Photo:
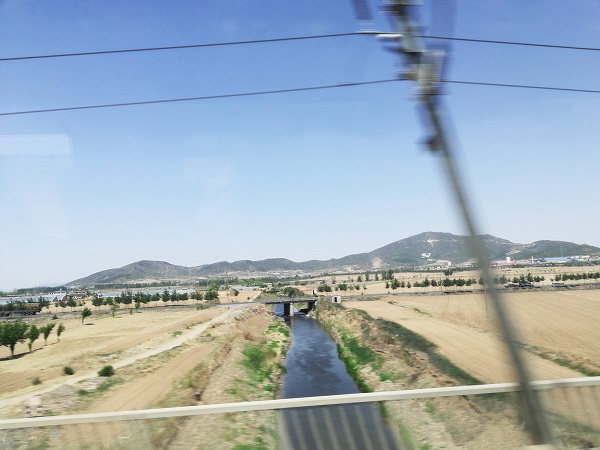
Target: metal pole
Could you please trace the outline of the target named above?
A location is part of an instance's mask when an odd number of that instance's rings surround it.
[[[432,137],[427,141],[431,151],[442,156],[445,170],[465,225],[470,235],[469,243],[472,255],[478,260],[484,279],[493,279],[485,249],[480,240],[474,218],[468,203],[466,192],[461,183],[443,124],[441,108],[438,91],[440,59],[437,55],[424,49],[418,43],[414,32],[416,28],[412,23],[409,12],[410,0],[395,0],[389,4],[388,10],[397,20],[397,25],[402,36],[397,50],[404,55],[408,68],[404,76],[417,82],[421,101],[425,111],[424,116],[432,131]],[[495,286],[490,286],[490,295],[520,383],[524,416],[533,440],[534,444],[554,444],[554,439],[540,398],[531,388],[529,384],[530,378],[517,342],[516,331],[509,319],[499,293]]]

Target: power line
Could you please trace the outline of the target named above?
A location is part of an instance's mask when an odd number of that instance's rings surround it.
[[[332,38],[365,35],[387,34],[371,31],[367,33],[361,32],[338,33],[278,38],[253,40],[181,45],[175,46],[165,46],[122,49],[82,52],[60,53],[52,54],[9,57],[0,58],[0,62],[42,59],[74,57],[128,53],[160,51],[166,51],[182,49],[204,48],[269,43]],[[424,35],[418,35],[419,38],[479,43],[505,45],[523,46],[558,49],[589,51],[600,51],[600,48],[560,45],[526,42],[493,40]]]
[[[350,33],[341,33],[301,36],[280,38],[240,41],[235,41],[215,43],[195,44],[172,46],[149,47],[139,48],[110,50],[83,52],[79,52],[54,54],[23,56],[0,58],[0,62],[5,61],[14,61],[40,59],[58,58],[113,54],[141,52],[164,51],[182,49],[202,48],[226,46],[256,44],[282,42],[343,37],[359,35],[362,33],[352,32]]]
[[[514,88],[529,89],[542,90],[559,91],[572,92],[587,93],[600,94],[600,90],[570,88],[555,87],[534,85],[507,84],[505,83],[499,83],[479,82],[469,81],[447,80],[442,80],[443,83],[459,84],[468,85],[488,86],[493,87],[503,87]]]
[[[186,102],[219,99],[279,94],[323,90],[338,88],[381,84],[402,81],[399,79],[384,79],[359,82],[351,82],[335,84],[271,90],[203,96],[142,101],[102,104],[32,110],[14,111],[0,113],[0,117],[6,116],[71,111],[120,107],[170,103]],[[483,86],[555,91],[600,94],[600,90],[554,87],[550,86],[528,85],[469,81],[451,80],[442,80],[443,83],[453,84]]]
[[[511,41],[489,40],[482,39],[462,38],[438,36],[422,35],[416,37],[431,39],[457,41],[492,44],[509,45],[522,46],[537,47],[557,49],[592,51],[600,51],[600,48],[592,47],[569,46],[565,45],[558,45],[538,43],[525,42]]]
[[[352,82],[329,85],[325,85],[294,88],[238,93],[204,96],[180,98],[142,101],[104,104],[79,106],[18,111],[0,113],[0,116],[9,116],[31,114],[81,110],[147,105],[155,104],[184,102],[230,98],[278,94],[322,90],[347,87],[380,84],[400,81],[397,79],[386,79],[384,80],[377,80],[361,82]]]

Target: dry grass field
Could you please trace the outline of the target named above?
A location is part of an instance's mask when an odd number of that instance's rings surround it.
[[[363,309],[374,317],[396,322],[422,335],[437,344],[442,353],[466,371],[485,382],[507,382],[515,379],[506,350],[500,338],[492,307],[488,302],[488,317],[486,317],[486,297],[482,294],[462,295],[401,296],[372,301],[344,301],[346,307]],[[597,323],[600,316],[600,290],[569,290],[565,291],[529,291],[505,293],[502,297],[519,332],[519,339],[529,351],[528,358],[535,379],[551,379],[583,376],[581,372],[556,363],[557,359],[569,362],[571,367],[578,364],[592,371],[600,371],[600,328]]]
[[[135,360],[153,354],[158,354],[179,345],[199,332],[198,327],[214,319],[227,314],[227,308],[214,308],[206,310],[158,308],[131,314],[122,311],[113,318],[110,314],[92,315],[83,325],[78,315],[62,315],[55,322],[64,324],[66,329],[58,341],[55,328],[45,346],[43,338],[38,339],[34,344],[32,353],[28,353],[27,344],[18,344],[15,350],[15,358],[11,358],[9,350],[5,347],[0,348],[0,408],[17,403],[37,393],[50,391],[64,383],[71,383],[95,376],[96,372],[105,365],[124,366]],[[49,317],[28,319],[40,325],[51,321]],[[62,372],[65,366],[73,367],[75,376],[68,377]],[[37,377],[42,382],[38,385],[33,385],[32,380]]]

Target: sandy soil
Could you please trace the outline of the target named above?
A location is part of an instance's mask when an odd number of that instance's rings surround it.
[[[56,322],[65,324],[66,329],[58,342],[54,329],[48,340],[48,345],[44,345],[43,339],[36,341],[33,352],[29,355],[26,344],[18,344],[15,353],[15,358],[11,359],[10,354],[4,346],[0,352],[0,407],[17,403],[27,397],[49,391],[64,383],[73,384],[87,378],[96,376],[96,372],[104,365],[110,364],[116,367],[122,367],[140,358],[159,353],[178,345],[195,336],[214,318],[228,315],[229,308],[213,308],[199,311],[194,308],[177,309],[157,308],[131,314],[122,312],[114,318],[109,314],[95,314],[83,324],[78,316],[61,316]],[[75,376],[67,377],[62,373],[65,366],[74,368]],[[34,377],[39,377],[43,384],[36,386],[31,385]],[[48,319],[36,318],[38,325],[48,322]]]
[[[396,322],[424,336],[438,345],[442,353],[463,369],[485,382],[505,382],[515,380],[506,349],[497,335],[497,329],[492,313],[487,320],[484,295],[397,297],[393,299],[365,302],[349,301],[343,303],[346,307],[363,309],[372,316]],[[521,342],[586,361],[593,367],[600,367],[600,329],[597,325],[597,319],[600,315],[600,291],[576,291],[548,292],[523,292],[504,295],[511,315],[518,327]],[[582,373],[566,368],[528,352],[527,356],[534,379],[548,379],[580,377]]]
[[[171,406],[185,406],[198,403],[191,395],[187,383],[193,382],[202,403],[217,403],[225,401],[240,401],[227,393],[234,377],[242,377],[240,364],[241,352],[247,339],[257,340],[268,324],[275,319],[265,306],[235,308],[232,313],[219,316],[219,323],[213,323],[203,334],[189,340],[182,346],[169,352],[118,371],[127,380],[113,388],[99,399],[94,397],[78,406],[77,412],[93,413],[109,411],[119,411]],[[169,448],[188,448],[190,435],[201,439],[212,433],[218,438],[222,433],[214,433],[217,428],[223,428],[223,416],[194,418],[178,418],[176,425],[169,426],[169,432],[159,438],[146,427],[153,427],[152,422],[133,424],[119,422],[71,427],[65,427],[60,439],[69,448],[96,447],[101,443],[110,448],[115,442],[128,442],[132,439],[142,439],[144,447],[156,447],[158,442],[168,442]],[[208,430],[205,425],[210,422],[214,426]]]

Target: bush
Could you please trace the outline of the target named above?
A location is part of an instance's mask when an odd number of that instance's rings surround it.
[[[42,383],[41,379],[39,377],[35,377],[32,381],[33,386],[34,385],[38,385]]]
[[[73,368],[69,366],[65,366],[63,369],[63,373],[66,375],[73,375],[74,373],[74,372]]]
[[[110,365],[106,365],[108,366],[104,366],[99,372],[98,370],[98,375],[102,377],[110,377],[114,375],[114,368]]]

